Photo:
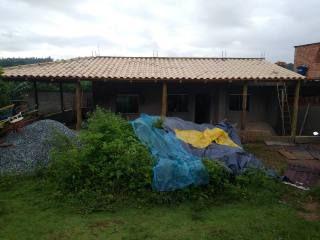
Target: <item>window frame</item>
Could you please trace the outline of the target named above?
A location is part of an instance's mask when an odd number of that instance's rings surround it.
[[[189,107],[189,94],[187,93],[170,93],[169,95],[168,93],[167,108],[169,113],[188,113],[190,112]],[[170,111],[169,108],[169,97],[172,96],[186,96],[187,100],[187,108],[186,106],[187,111]]]
[[[234,112],[239,112],[243,111],[242,106],[242,104],[243,94],[239,93],[228,93],[228,110]],[[232,96],[239,96],[240,98],[240,103],[239,107],[240,106],[239,110],[232,110],[230,107],[230,101],[231,103],[230,98]],[[250,105],[251,99],[250,101],[251,97],[251,94],[247,94],[247,102],[246,111],[249,112],[250,112],[251,104]]]
[[[140,98],[139,94],[118,94],[116,95],[115,104],[115,109],[117,113],[128,115],[132,115],[139,114],[140,112]],[[117,106],[117,101],[118,97],[137,97],[137,112],[122,112],[118,111]]]

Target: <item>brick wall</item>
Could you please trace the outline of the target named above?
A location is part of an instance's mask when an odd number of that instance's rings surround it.
[[[295,47],[295,58],[294,63],[295,69],[299,66],[303,65],[307,65],[308,69],[307,78],[312,79],[320,79],[320,43],[316,43],[318,44],[312,44],[299,46]]]

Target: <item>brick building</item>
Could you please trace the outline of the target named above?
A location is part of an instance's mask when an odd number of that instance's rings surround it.
[[[294,63],[295,69],[300,66],[306,65],[308,69],[307,74],[308,75],[306,75],[308,79],[316,80],[320,80],[320,42],[316,43],[314,43],[296,46],[295,47],[295,56]]]

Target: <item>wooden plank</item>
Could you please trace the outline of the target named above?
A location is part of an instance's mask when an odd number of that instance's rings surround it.
[[[294,146],[294,144],[290,142],[281,141],[277,141],[268,140],[264,141],[267,146]]]
[[[75,97],[75,102],[76,118],[76,130],[79,130],[81,128],[82,120],[81,103],[81,89],[80,82],[79,80],[76,84]]]
[[[279,149],[278,152],[282,155],[288,159],[295,160],[297,159],[294,155],[284,149]]]
[[[246,125],[247,106],[248,87],[248,83],[246,81],[243,86],[242,100],[242,104],[241,121],[241,130],[244,130]]]
[[[302,122],[299,134],[301,137],[305,124],[309,111],[310,107],[310,103],[308,103],[306,111]]]
[[[285,147],[281,149],[280,148],[279,153],[280,153],[288,159],[293,160],[313,160],[314,158],[307,150],[298,148],[299,147],[289,147],[285,148]]]
[[[291,132],[291,136],[294,137],[296,136],[297,128],[298,113],[299,107],[299,102],[300,90],[301,82],[302,81],[298,80],[296,85],[295,88],[294,102],[293,107],[292,121]]]
[[[167,86],[167,82],[163,82],[162,89],[162,102],[161,113],[161,117],[165,117],[167,113],[167,97],[168,93]]]
[[[63,90],[63,86],[61,80],[59,83],[60,100],[60,107],[62,112],[64,112],[65,108],[64,110],[64,103]]]
[[[295,142],[298,143],[320,143],[320,137],[318,136],[296,136],[295,138]]]

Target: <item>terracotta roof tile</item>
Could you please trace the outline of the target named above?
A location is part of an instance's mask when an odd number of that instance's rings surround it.
[[[148,57],[83,57],[68,60],[64,60],[47,63],[35,64],[12,67],[4,69],[4,77],[9,78],[17,78],[21,77],[26,78],[76,78],[88,80],[121,79],[139,79],[143,80],[152,79],[161,79],[176,80],[180,79],[199,80],[289,80],[305,79],[303,76],[271,63],[263,59],[255,58],[182,58]]]

